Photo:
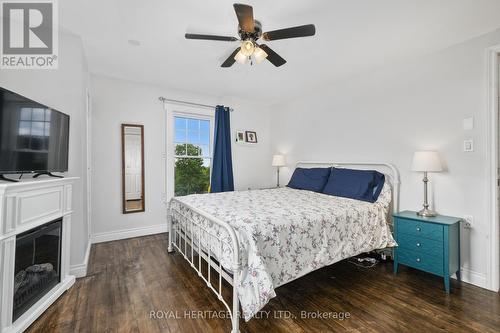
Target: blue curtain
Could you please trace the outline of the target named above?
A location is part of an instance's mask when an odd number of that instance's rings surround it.
[[[211,193],[231,191],[234,191],[234,187],[232,163],[231,145],[230,114],[229,108],[218,105],[215,111],[215,123],[214,132],[215,136],[214,141],[214,152],[212,165],[211,188]]]

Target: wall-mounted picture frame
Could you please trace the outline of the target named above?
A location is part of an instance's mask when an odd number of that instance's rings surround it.
[[[245,131],[237,130],[236,133],[235,138],[235,142],[239,143],[243,143],[246,142],[245,139]]]
[[[252,131],[245,131],[245,138],[247,143],[258,143],[257,136],[256,132]]]

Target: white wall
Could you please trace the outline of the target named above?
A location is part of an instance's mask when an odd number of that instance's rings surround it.
[[[474,226],[472,230],[462,229],[462,263],[465,279],[485,287],[487,270],[488,232],[491,221],[487,221],[487,175],[486,148],[487,136],[486,77],[485,48],[500,43],[500,30],[431,55],[378,70],[307,94],[273,110],[271,124],[273,130],[272,145],[275,152],[287,153],[291,167],[284,171],[283,181],[289,179],[294,160],[364,161],[381,161],[394,163],[401,173],[401,209],[417,210],[421,208],[423,188],[422,175],[409,171],[413,151],[423,149],[434,149],[440,152],[447,167],[444,173],[430,175],[431,182],[432,202],[439,213],[455,216],[474,215]],[[463,139],[474,139],[475,151],[471,153],[463,153]],[[463,130],[462,119],[474,116],[475,128],[470,131]]]
[[[254,146],[233,145],[233,165],[236,190],[250,187],[269,186],[273,182],[272,174],[270,145],[269,110],[249,102],[227,98],[217,98],[186,93],[151,85],[130,82],[102,76],[91,76],[93,102],[92,107],[93,174],[92,185],[92,233],[96,241],[102,241],[149,232],[158,232],[166,229],[165,208],[163,201],[163,149],[166,125],[163,104],[158,100],[159,96],[213,105],[222,104],[235,108],[231,121],[232,130],[244,129],[257,131],[259,143]],[[146,208],[144,213],[122,214],[121,199],[121,154],[120,127],[121,123],[135,123],[144,125],[145,139],[145,194]]]
[[[81,39],[71,34],[60,31],[59,42],[59,68],[55,70],[0,70],[0,86],[41,103],[49,106],[70,116],[69,168],[68,175],[80,177],[73,190],[73,208],[71,238],[71,265],[80,265],[84,263],[85,255],[89,241],[87,237],[88,233],[87,224],[85,185],[86,181],[86,129],[85,120],[86,100],[85,96],[88,85],[88,72]]]

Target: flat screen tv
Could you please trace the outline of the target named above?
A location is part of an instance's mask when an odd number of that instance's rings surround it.
[[[0,174],[23,173],[29,173],[64,172],[68,170],[69,120],[69,116],[3,88],[0,87]]]

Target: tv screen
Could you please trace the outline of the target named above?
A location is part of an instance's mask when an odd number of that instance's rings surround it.
[[[68,170],[69,117],[67,115],[0,87],[0,174],[32,172],[63,172]]]

